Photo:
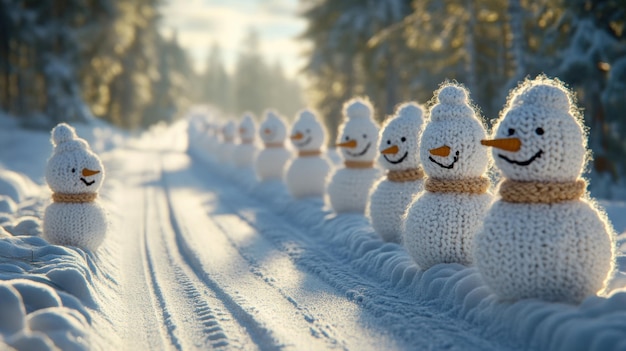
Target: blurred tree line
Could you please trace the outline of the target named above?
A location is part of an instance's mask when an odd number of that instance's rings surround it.
[[[241,44],[235,67],[233,73],[228,73],[225,67],[220,46],[216,42],[211,46],[208,56],[204,73],[196,79],[197,90],[201,95],[198,101],[207,103],[218,108],[226,114],[239,116],[249,110],[260,118],[265,109],[271,108],[290,118],[300,109],[304,107],[302,90],[298,82],[287,77],[279,61],[269,65],[263,57],[260,50],[260,38],[258,32],[252,28]]]
[[[20,118],[25,126],[48,127],[61,121],[81,121],[96,116],[122,127],[131,128],[144,127],[159,121],[172,119],[189,100],[187,82],[192,73],[186,54],[177,42],[176,36],[166,40],[158,31],[159,14],[158,9],[159,0],[0,0],[0,110]]]
[[[580,107],[584,108],[585,122],[590,128],[590,144],[594,153],[593,171],[607,174],[614,179],[626,172],[626,71],[626,1],[620,0],[393,0],[301,0],[308,26],[301,37],[313,43],[305,70],[312,83],[311,96],[313,103],[325,118],[330,131],[334,134],[341,117],[341,103],[356,94],[367,95],[375,105],[379,120],[392,113],[396,103],[409,100],[427,103],[441,82],[447,79],[458,80],[470,89],[474,103],[481,108],[486,120],[491,121],[497,117],[504,104],[509,91],[527,76],[533,77],[541,73],[560,78],[577,92]]]

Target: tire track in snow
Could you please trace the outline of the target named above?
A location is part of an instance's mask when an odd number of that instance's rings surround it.
[[[159,181],[154,184],[157,186],[146,189],[146,203],[147,209],[145,229],[145,248],[151,282],[158,307],[161,311],[167,335],[173,347],[178,350],[197,349],[242,349],[251,350],[258,348],[248,334],[246,326],[239,325],[214,291],[197,278],[194,272],[180,255],[176,247],[175,233],[170,216],[166,196]],[[160,170],[157,175],[161,175]]]

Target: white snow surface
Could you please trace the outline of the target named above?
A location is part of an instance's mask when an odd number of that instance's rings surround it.
[[[135,137],[104,126],[77,126],[78,134],[85,137],[99,154],[107,170],[107,178],[99,194],[110,215],[112,225],[102,246],[94,253],[71,247],[52,246],[40,237],[42,211],[51,196],[43,181],[43,171],[51,150],[48,133],[22,130],[4,121],[0,130],[0,179],[8,170],[25,179],[26,189],[14,184],[0,189],[0,349],[37,350],[225,349],[268,350],[288,349],[305,350],[336,349],[371,350],[626,350],[626,203],[601,201],[618,232],[619,268],[608,295],[589,297],[580,306],[525,300],[513,303],[500,303],[485,285],[475,268],[443,263],[421,272],[401,245],[381,241],[362,214],[333,214],[319,198],[292,200],[281,181],[257,182],[253,171],[220,164],[216,157],[190,144],[187,152],[187,120],[168,127],[160,126]],[[10,191],[20,195],[14,200]]]

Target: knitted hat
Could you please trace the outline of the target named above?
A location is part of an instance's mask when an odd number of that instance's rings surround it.
[[[435,94],[437,102],[430,110],[430,120],[423,132],[420,145],[420,157],[425,173],[431,177],[441,179],[460,179],[480,177],[485,173],[489,164],[489,155],[487,150],[479,144],[486,134],[485,129],[476,112],[469,102],[467,90],[460,84],[447,83],[441,86]]]
[[[391,170],[401,170],[410,169],[418,167],[420,163],[419,152],[419,139],[421,136],[424,121],[423,117],[424,113],[423,107],[414,102],[408,102],[398,106],[395,116],[386,120],[383,125],[379,144],[380,158],[380,164],[385,168]]]
[[[291,141],[298,150],[303,151],[313,151],[321,149],[325,142],[327,133],[323,125],[315,113],[307,108],[298,112],[298,118],[292,127],[291,136]]]
[[[576,180],[581,174],[585,163],[586,149],[586,137],[582,125],[580,113],[574,106],[571,94],[558,80],[551,80],[544,77],[525,81],[512,92],[499,120],[494,127],[496,140],[488,141],[484,143],[493,146],[493,156],[498,167],[507,178],[520,181],[556,181],[560,182]]]
[[[256,136],[256,123],[252,114],[248,112],[243,117],[239,125],[239,134],[241,142],[253,142]]]
[[[65,123],[61,123],[54,127],[52,131],[51,141],[54,147],[53,153],[47,164],[45,178],[51,190],[56,193],[70,194],[89,193],[96,193],[100,187],[105,175],[104,168],[98,156],[93,153],[85,140],[78,138],[73,127]]]
[[[259,134],[264,143],[283,143],[286,137],[286,125],[284,120],[276,111],[272,110],[267,110],[265,116],[265,120],[261,124]]]
[[[228,142],[233,142],[236,134],[236,129],[235,122],[231,120],[225,124],[223,125],[222,130],[223,141]]]
[[[344,121],[339,127],[337,146],[341,148],[341,152],[344,158],[349,161],[373,161],[377,156],[376,147],[378,140],[378,125],[373,118],[373,108],[369,100],[357,97],[346,102],[343,107]]]

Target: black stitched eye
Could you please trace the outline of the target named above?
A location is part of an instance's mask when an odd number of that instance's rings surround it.
[[[538,127],[535,131],[537,135],[542,135],[544,134],[544,130],[543,129],[539,127],[539,129]]]
[[[363,138],[366,139],[367,137],[367,135],[365,134],[363,134]]]
[[[306,129],[306,133],[310,133],[310,129]]]
[[[71,171],[73,173],[75,173],[76,169],[75,171],[75,168],[72,168]]]
[[[405,142],[406,140],[405,136],[404,138],[403,136],[401,139],[401,142]]]
[[[349,136],[346,136],[345,139],[347,142],[349,140]]]
[[[511,128],[509,128],[508,131],[508,136],[511,136],[515,133],[515,129]]]
[[[391,143],[391,141],[389,140],[387,140],[387,144],[390,145]]]

